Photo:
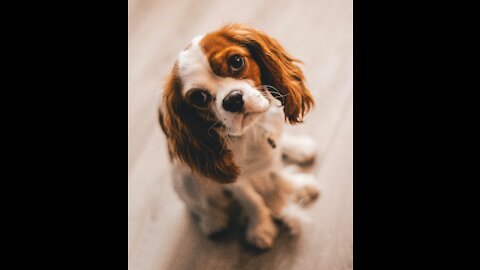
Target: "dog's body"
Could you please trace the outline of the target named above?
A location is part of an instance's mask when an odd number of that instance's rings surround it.
[[[233,202],[239,203],[248,222],[246,236],[248,242],[262,249],[271,247],[278,232],[272,218],[283,221],[294,234],[300,230],[300,216],[298,205],[304,206],[317,199],[318,191],[313,175],[294,173],[291,168],[283,168],[282,155],[293,161],[300,163],[312,161],[315,152],[311,140],[286,136],[282,135],[284,120],[288,119],[292,122],[299,122],[299,117],[303,116],[305,105],[307,110],[313,101],[306,87],[297,94],[290,89],[282,89],[282,85],[271,86],[275,91],[262,87],[268,75],[261,71],[267,68],[260,61],[253,48],[245,52],[243,46],[227,46],[228,50],[236,49],[241,57],[242,76],[232,72],[229,76],[217,71],[215,61],[204,57],[211,48],[207,38],[212,39],[217,43],[222,43],[221,37],[228,35],[220,31],[212,36],[197,38],[180,54],[179,59],[167,83],[162,106],[167,108],[160,108],[160,122],[169,142],[169,151],[174,166],[173,170],[174,186],[176,191],[192,213],[199,218],[201,229],[208,235],[221,231],[228,226],[231,216],[229,209]],[[257,34],[256,30],[240,25],[227,26],[227,31],[237,31],[241,34]],[[285,103],[296,95],[301,95],[301,108]],[[297,85],[303,76],[300,71],[289,68]],[[241,99],[231,103],[229,97],[239,94]],[[287,61],[294,61],[285,52]],[[241,66],[234,62],[229,68]],[[215,52],[213,59],[216,59],[219,52]],[[286,113],[287,105],[291,111]]]

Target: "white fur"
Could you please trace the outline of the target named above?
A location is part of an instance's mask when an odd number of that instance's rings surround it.
[[[284,149],[288,152],[288,159],[295,162],[299,162],[310,161],[314,159],[316,151],[316,146],[314,140],[307,136],[295,136],[287,134],[284,134],[282,138],[282,145]]]

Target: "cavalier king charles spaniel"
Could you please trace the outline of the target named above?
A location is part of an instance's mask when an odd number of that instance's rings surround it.
[[[173,166],[173,180],[175,190],[193,215],[198,217],[201,230],[210,236],[227,228],[233,216],[230,210],[233,203],[239,205],[246,221],[246,239],[249,244],[261,249],[271,248],[277,234],[276,220],[286,225],[291,233],[299,233],[303,216],[300,208],[309,205],[320,195],[314,175],[301,172],[297,164],[312,162],[315,156],[315,144],[309,137],[304,137],[281,135],[285,121],[291,124],[301,123],[304,116],[314,105],[314,99],[305,85],[303,73],[297,65],[300,61],[292,57],[277,41],[261,31],[242,24],[230,24],[208,34],[196,37],[179,55],[171,73],[166,80],[159,112],[159,121],[167,140],[169,153]],[[283,159],[288,159],[291,165],[285,166]]]

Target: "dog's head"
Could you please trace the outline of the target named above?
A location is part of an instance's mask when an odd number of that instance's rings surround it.
[[[183,162],[198,173],[222,183],[234,182],[241,169],[234,163],[232,152],[225,147],[225,136],[240,136],[259,119],[276,98],[284,107],[285,119],[292,124],[302,122],[303,117],[313,105],[313,98],[304,83],[304,75],[295,63],[300,61],[290,56],[277,41],[264,33],[242,24],[234,24],[225,26],[218,30],[196,38],[181,52],[166,82],[163,94],[163,108],[160,112],[160,122],[168,141],[170,156]]]

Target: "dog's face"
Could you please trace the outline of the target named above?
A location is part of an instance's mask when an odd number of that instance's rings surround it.
[[[248,49],[233,41],[229,40],[227,36],[211,33],[201,37],[195,38],[185,51],[180,53],[178,61],[178,72],[182,82],[182,95],[189,104],[203,115],[203,119],[218,122],[223,136],[239,136],[261,116],[269,107],[269,94],[261,85],[261,79],[260,68]]]
[[[263,113],[267,111],[274,98],[279,99],[284,107],[285,117],[291,124],[301,122],[304,115],[313,104],[313,99],[309,91],[305,86],[303,73],[294,63],[299,61],[291,57],[276,40],[259,31],[244,25],[236,24],[226,26],[217,31],[196,38],[180,53],[177,61],[166,83],[163,95],[163,109],[160,113],[160,122],[168,140],[170,157],[178,159],[191,167],[194,171],[219,182],[226,183],[233,182],[241,172],[234,162],[232,152],[225,148],[224,136],[240,136],[260,118]]]

